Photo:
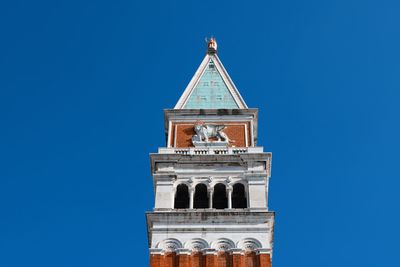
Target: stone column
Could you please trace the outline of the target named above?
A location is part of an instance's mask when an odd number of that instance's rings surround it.
[[[212,203],[213,205],[213,188],[210,188],[209,191],[209,208],[212,209],[213,207]]]
[[[230,186],[227,187],[228,197],[228,209],[232,209],[232,194],[233,188]]]
[[[192,209],[193,209],[194,205],[194,197],[195,189],[191,187],[189,190],[190,197],[190,201],[189,208]]]

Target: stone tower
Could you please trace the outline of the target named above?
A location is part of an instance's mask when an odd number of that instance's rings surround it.
[[[164,111],[165,121],[166,147],[159,148],[158,153],[150,154],[155,196],[155,206],[153,211],[146,214],[150,255],[150,267],[271,267],[274,223],[274,212],[268,211],[268,187],[271,170],[271,153],[264,152],[262,147],[257,146],[258,109],[248,108],[217,55],[217,42],[212,38],[208,43],[206,55],[175,107]]]

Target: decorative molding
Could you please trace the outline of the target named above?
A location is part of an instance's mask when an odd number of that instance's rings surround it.
[[[159,255],[163,254],[163,250],[161,249],[155,248],[151,248],[149,249],[150,253],[150,254],[155,255]]]
[[[217,251],[215,249],[211,248],[207,248],[202,250],[204,256],[205,255],[215,255]]]
[[[260,248],[262,247],[261,242],[256,239],[252,238],[245,238],[237,243],[237,247],[245,251],[255,251]]]
[[[177,255],[189,255],[191,254],[191,250],[189,249],[183,248],[179,248],[181,249],[177,249],[176,252]]]
[[[229,253],[235,255],[239,255],[243,254],[243,251],[239,248],[234,248],[230,249]]]
[[[256,253],[257,255],[264,254],[271,254],[272,252],[272,250],[270,249],[264,248],[261,248],[257,249]]]
[[[222,239],[217,239],[217,240],[212,242],[211,244],[211,248],[213,248],[218,251],[229,251],[230,249],[235,248],[235,245],[233,241],[229,239],[225,238],[220,238]]]
[[[165,252],[175,252],[177,249],[182,248],[182,245],[180,241],[176,239],[172,238],[168,238],[160,242],[157,246],[157,248],[162,249],[164,253]]]
[[[194,251],[196,252],[201,251],[204,249],[209,248],[209,246],[208,242],[203,239],[199,238],[195,238],[191,240],[186,242],[184,247],[189,250]]]

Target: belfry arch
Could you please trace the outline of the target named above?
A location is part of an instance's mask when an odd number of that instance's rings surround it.
[[[245,186],[241,183],[237,183],[233,185],[232,200],[232,208],[247,208],[247,200]]]
[[[201,183],[199,184],[197,184],[195,188],[194,199],[194,203],[193,207],[196,209],[210,208],[209,207],[209,202],[207,186],[205,184]]]
[[[228,200],[226,188],[225,184],[219,183],[214,186],[213,195],[213,208],[218,209],[223,209],[228,208]]]
[[[185,184],[179,184],[176,189],[174,205],[175,210],[176,209],[185,209],[189,208],[189,190],[187,185]]]

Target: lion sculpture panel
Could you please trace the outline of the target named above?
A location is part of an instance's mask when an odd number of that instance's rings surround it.
[[[230,141],[228,136],[222,131],[225,127],[224,125],[219,125],[207,124],[203,123],[205,122],[197,121],[194,126],[194,130],[196,134],[192,137],[192,141],[194,145],[195,145],[200,142],[210,143],[209,137],[210,138],[215,138],[218,140],[215,142],[220,142],[224,144],[229,144]]]

